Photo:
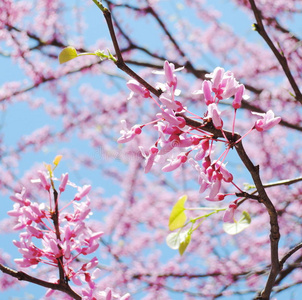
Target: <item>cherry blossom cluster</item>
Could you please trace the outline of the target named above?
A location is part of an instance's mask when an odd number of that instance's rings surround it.
[[[105,291],[100,291],[95,281],[100,275],[100,269],[97,268],[98,264],[98,260],[95,256],[84,263],[79,264],[81,255],[91,255],[99,248],[99,238],[104,234],[101,231],[95,232],[87,225],[87,220],[92,214],[90,207],[90,198],[87,196],[92,186],[86,185],[79,187],[72,183],[68,179],[68,173],[63,174],[59,180],[53,177],[51,172],[37,171],[38,179],[31,181],[35,184],[39,184],[47,193],[49,198],[49,207],[44,203],[39,203],[27,198],[27,190],[24,186],[21,192],[10,197],[14,202],[13,209],[7,213],[16,220],[15,230],[21,230],[18,241],[14,240],[13,242],[23,257],[14,261],[22,268],[35,267],[39,264],[45,264],[63,270],[65,282],[72,281],[77,287],[86,284],[82,291],[82,299],[129,299],[129,293],[121,297],[109,288]],[[65,190],[67,185],[78,189],[71,201],[62,208],[58,208],[61,195]],[[57,192],[54,186],[55,180],[60,182]],[[49,290],[46,295],[49,296],[55,292],[54,290]],[[66,208],[73,206],[72,212]]]
[[[140,146],[140,150],[145,160],[145,172],[148,173],[154,164],[162,161],[162,157],[168,155],[167,162],[162,168],[162,172],[167,172],[174,171],[188,161],[198,173],[198,181],[200,186],[199,190],[201,194],[207,190],[209,194],[204,198],[209,201],[220,201],[224,199],[226,195],[220,192],[222,182],[233,182],[233,175],[228,171],[224,162],[229,150],[237,141],[229,141],[224,132],[224,124],[221,112],[218,107],[221,100],[232,98],[232,106],[234,110],[234,116],[232,130],[232,134],[234,135],[236,112],[241,106],[242,99],[248,99],[248,95],[246,95],[244,85],[238,82],[231,71],[225,71],[222,67],[217,67],[212,73],[207,75],[200,90],[194,92],[194,94],[200,94],[207,107],[204,117],[197,116],[191,112],[178,101],[175,98],[181,93],[177,88],[177,78],[175,74],[176,69],[173,64],[166,61],[164,64],[165,83],[158,85],[163,92],[159,97],[159,103],[153,98],[148,90],[135,80],[131,80],[126,84],[131,91],[130,100],[134,93],[139,95],[144,98],[151,98],[159,107],[161,111],[156,116],[156,120],[152,122],[159,136],[156,142],[147,150]],[[254,129],[258,131],[268,130],[280,122],[281,117],[275,117],[271,110],[266,113],[261,114],[253,113],[262,117],[254,123],[251,129],[248,133]],[[119,143],[124,143],[131,140],[142,132],[142,128],[147,125],[134,125],[131,129],[127,129],[126,121],[122,120],[123,128],[121,132],[121,136],[118,140]],[[213,160],[214,143],[218,141],[226,143],[226,149],[217,160]],[[203,125],[196,127],[188,126],[183,116],[184,112],[190,114],[193,118],[197,118]],[[209,123],[223,134],[224,138],[220,139],[202,129]],[[232,203],[230,209],[226,214],[225,220],[230,220],[236,204]],[[175,147],[179,149],[178,155],[173,154]],[[194,151],[196,156],[188,158],[189,154]]]

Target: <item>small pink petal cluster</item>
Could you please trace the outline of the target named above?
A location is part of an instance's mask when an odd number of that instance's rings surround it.
[[[99,292],[97,295],[98,297],[95,299],[100,300],[126,300],[130,299],[130,294],[128,293],[122,296],[114,292],[113,292],[111,288],[106,288],[106,290],[104,291]],[[89,300],[88,298],[87,300]]]
[[[137,135],[138,135],[142,132],[141,127],[142,126],[137,125],[133,126],[130,130],[127,128],[127,125],[125,120],[123,120],[121,121],[122,125],[122,130],[120,131],[121,135],[122,136],[118,139],[118,143],[125,143],[131,140]]]
[[[249,99],[245,92],[245,87],[237,81],[231,71],[226,71],[222,68],[218,67],[210,74],[206,75],[207,80],[203,80],[202,89],[193,93],[198,94],[202,94],[207,108],[207,112],[204,118],[198,117],[205,123],[211,122],[216,129],[221,130],[225,140],[220,140],[225,143],[227,148],[218,161],[211,158],[214,151],[213,145],[217,140],[213,139],[212,135],[202,130],[202,125],[197,128],[187,126],[182,114],[186,112],[196,117],[193,113],[187,110],[176,98],[179,93],[177,89],[177,78],[175,74],[175,66],[167,61],[164,64],[164,69],[165,83],[160,84],[163,92],[159,97],[160,105],[138,83],[134,84],[132,80],[128,83],[128,87],[134,92],[145,98],[149,98],[153,99],[162,111],[156,114],[157,119],[149,124],[155,123],[154,127],[157,131],[159,136],[156,142],[147,151],[142,146],[138,146],[145,160],[145,173],[149,172],[154,164],[162,161],[165,154],[168,163],[162,167],[162,172],[168,172],[176,170],[188,161],[198,173],[198,180],[200,187],[200,194],[208,190],[208,195],[204,198],[209,201],[220,201],[224,199],[225,195],[219,192],[223,182],[233,182],[233,175],[226,169],[226,165],[223,163],[231,146],[223,131],[224,125],[218,105],[221,100],[233,97],[232,106],[235,111],[233,125],[233,134],[234,130],[236,112],[241,106],[242,99]],[[275,118],[271,110],[266,114],[259,114],[264,118],[257,121],[253,128],[260,131],[269,129],[280,121],[280,118]],[[125,128],[125,120],[123,122],[124,129],[121,131],[122,135],[117,142],[127,142],[133,139],[136,135],[141,133],[141,128],[147,125],[135,125],[129,130]],[[197,151],[194,159],[187,156],[193,151]],[[174,155],[174,149],[179,149],[178,155]]]
[[[210,74],[205,76],[211,80],[205,80],[202,85],[202,89],[194,92],[196,94],[202,94],[204,98],[205,102],[208,107],[207,115],[207,119],[212,121],[215,128],[221,130],[223,126],[223,122],[221,118],[221,113],[218,109],[218,104],[220,100],[229,98],[234,97],[232,104],[233,108],[236,110],[241,107],[242,99],[248,99],[248,97],[245,93],[245,88],[243,84],[239,84],[239,82],[235,79],[234,74],[230,71],[226,71],[222,68],[218,67]]]
[[[98,276],[99,269],[94,269],[98,264],[98,260],[95,256],[87,262],[80,264],[78,259],[81,254],[85,256],[95,252],[99,246],[99,240],[103,233],[93,231],[87,224],[88,217],[92,214],[90,208],[90,198],[87,196],[92,186],[88,185],[77,188],[77,192],[72,200],[69,204],[73,205],[73,211],[54,209],[51,207],[58,205],[61,195],[66,190],[66,185],[75,186],[74,184],[69,182],[67,173],[61,176],[59,187],[59,192],[51,194],[50,190],[55,179],[50,179],[45,172],[38,171],[39,180],[33,180],[33,182],[38,183],[47,191],[49,198],[56,197],[48,207],[43,203],[38,203],[27,198],[26,195],[26,189],[24,186],[21,192],[10,197],[15,202],[13,209],[7,213],[16,220],[15,230],[22,230],[19,236],[19,240],[12,241],[24,258],[14,260],[20,267],[24,268],[37,266],[40,262],[57,268],[62,267],[66,280],[70,280],[76,285],[87,284],[88,288],[82,288],[84,299],[98,299],[93,296],[97,291],[97,287],[94,281]],[[108,296],[106,299],[116,299]],[[54,293],[49,291],[48,294]]]
[[[266,113],[262,113],[252,112],[252,114],[261,116],[263,118],[256,121],[255,124],[254,128],[258,131],[260,132],[271,129],[273,127],[278,124],[281,120],[281,118],[279,117],[275,117],[273,112],[274,111],[270,110]]]
[[[232,223],[234,222],[234,218],[235,210],[237,209],[237,205],[236,202],[231,202],[233,203],[230,203],[228,208],[225,212],[223,217],[223,221],[225,222]]]
[[[223,181],[226,182],[233,182],[233,176],[226,168],[225,164],[221,163],[220,161],[216,161],[212,162],[210,156],[206,156],[203,160],[201,166],[197,161],[192,158],[191,157],[189,161],[191,164],[199,174],[198,178],[198,182],[200,186],[199,192],[202,193],[208,190],[209,192],[208,196],[205,197],[206,200],[211,201],[220,201],[225,199],[225,195],[219,192]]]

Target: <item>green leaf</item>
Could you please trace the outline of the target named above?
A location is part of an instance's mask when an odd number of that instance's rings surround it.
[[[71,46],[67,46],[69,47],[64,48],[59,55],[59,60],[60,64],[62,64],[77,57],[79,57],[78,56],[77,52],[75,48]]]
[[[187,236],[189,231],[191,231],[189,228],[188,230],[175,232],[169,234],[166,239],[166,242],[169,247],[173,249],[179,249],[180,245],[180,244],[184,242]]]
[[[234,223],[225,223],[223,224],[223,228],[225,232],[231,235],[234,235],[239,233],[245,229],[250,226],[251,220],[250,216],[246,211],[242,211],[242,216],[239,221],[235,221]]]
[[[186,236],[184,241],[181,242],[179,246],[179,252],[181,256],[182,256],[185,251],[191,240],[191,235],[192,231],[190,229]]]
[[[187,199],[187,196],[185,195],[181,197],[174,206],[170,215],[169,222],[169,229],[172,231],[181,227],[185,224],[187,217],[184,211],[185,211],[184,205]]]

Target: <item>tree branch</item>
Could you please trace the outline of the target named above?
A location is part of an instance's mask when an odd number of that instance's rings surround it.
[[[282,259],[280,260],[280,264],[281,268],[282,268],[286,260],[292,255],[300,249],[302,248],[302,242],[298,244],[295,247],[288,251],[288,253],[284,255]]]
[[[242,141],[235,143],[235,142],[241,138],[240,134],[235,133],[233,136],[231,131],[223,131],[228,140],[234,142],[235,147],[236,151],[240,158],[243,163],[248,170],[252,177],[260,198],[260,202],[265,205],[269,215],[270,219],[270,231],[271,253],[271,268],[269,276],[264,290],[261,295],[259,299],[265,300],[269,299],[269,296],[273,287],[276,277],[280,271],[280,267],[278,255],[278,245],[280,237],[278,221],[278,216],[275,208],[273,204],[269,198],[266,192],[261,180],[259,170],[259,166],[255,166],[250,159],[247,154],[243,146]],[[186,124],[194,128],[202,128],[202,130],[212,133],[216,137],[224,137],[221,131],[216,129],[210,122],[204,125],[197,121],[190,119],[183,115],[180,115],[186,120]]]
[[[281,269],[278,254],[278,245],[280,237],[277,212],[266,192],[260,177],[259,166],[254,165],[248,156],[241,141],[236,143],[241,137],[239,134],[233,134],[229,131],[223,131],[224,135],[223,135],[221,131],[216,129],[211,122],[204,124],[189,118],[182,114],[178,114],[185,119],[187,125],[194,128],[199,128],[212,134],[216,137],[223,137],[225,135],[228,140],[233,143],[239,157],[251,175],[259,195],[259,202],[265,206],[268,212],[270,220],[270,237],[271,259],[271,270],[265,287],[261,294],[257,299],[268,300],[277,276]],[[161,91],[157,90],[129,68],[125,63],[122,57],[120,49],[115,34],[110,11],[103,7],[101,9],[105,17],[117,57],[116,65],[125,72],[140,83],[156,96],[160,96]],[[296,99],[302,103],[302,96],[288,68],[286,59],[277,50],[265,32],[259,13],[254,13],[259,24],[257,28],[260,34],[264,36],[264,38],[272,49],[284,70],[296,94]],[[254,1],[250,0],[252,6],[256,7]]]
[[[262,20],[261,12],[258,9],[256,5],[254,0],[249,0],[252,9],[257,22],[256,26],[256,29],[260,35],[265,41],[272,51],[280,64],[288,80],[294,91],[295,95],[295,99],[301,103],[302,105],[302,95],[297,84],[294,79],[288,66],[287,60],[282,51],[281,49],[281,54],[277,49],[265,30]]]
[[[82,297],[72,290],[69,285],[63,282],[55,283],[48,282],[31,276],[21,271],[16,271],[1,264],[0,265],[0,270],[4,273],[16,278],[21,281],[25,281],[33,283],[50,289],[60,291],[65,293],[77,300],[81,300],[83,298]]]

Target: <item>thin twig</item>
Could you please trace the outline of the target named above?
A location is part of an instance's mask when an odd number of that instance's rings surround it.
[[[255,27],[257,31],[262,37],[270,48],[274,54],[281,66],[288,80],[294,91],[295,95],[295,99],[301,103],[302,103],[302,95],[296,82],[288,66],[287,60],[282,51],[281,49],[281,53],[280,53],[268,35],[263,24],[262,20],[262,16],[256,5],[254,0],[249,0],[252,9],[257,23]]]
[[[284,255],[280,261],[280,263],[281,269],[287,259],[296,252],[300,249],[302,248],[302,242],[298,244],[295,247],[290,250]]]

